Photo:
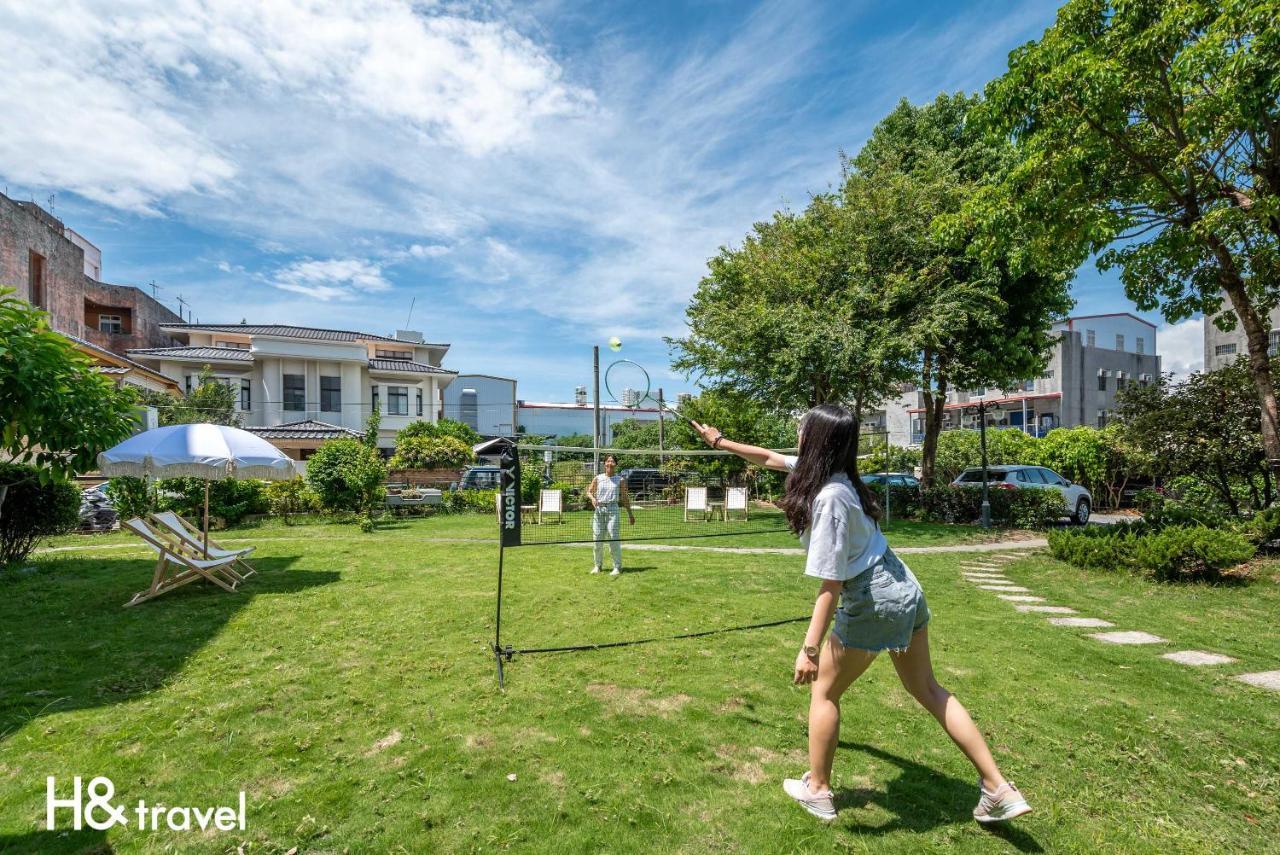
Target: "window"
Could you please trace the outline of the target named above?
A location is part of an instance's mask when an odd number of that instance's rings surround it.
[[[1125,376],[1122,372],[1118,372],[1116,380],[1116,391],[1123,390],[1126,386],[1126,380]]]
[[[123,333],[123,323],[120,315],[112,315],[100,314],[98,317],[98,330],[105,333],[118,334]]]
[[[1043,478],[1046,483],[1050,485],[1063,487],[1068,486],[1067,481],[1055,472],[1044,468],[1038,468],[1037,471]]]
[[[379,391],[379,386],[374,384],[371,388],[371,410],[375,412],[379,411],[380,404]]]
[[[189,375],[185,375],[185,393],[188,397],[192,394],[193,388],[193,375],[187,374]]]
[[[967,470],[961,474],[957,480],[962,483],[982,483],[982,471],[979,467]],[[988,472],[989,482],[996,482],[1005,481],[1007,474],[1007,470],[988,468]]]
[[[1099,409],[1097,412],[1097,421],[1096,426],[1100,429],[1106,427],[1108,414],[1108,411],[1104,409]]]
[[[473,429],[478,431],[478,395],[476,389],[463,389],[460,398],[460,410],[461,420]]]
[[[1055,373],[1053,369],[1048,369],[1041,375],[1041,379],[1047,380],[1051,380],[1055,377]]]
[[[320,408],[322,412],[329,412],[336,413],[341,411],[341,395],[340,378],[336,376],[320,376]]]
[[[1215,356],[1226,356],[1235,354],[1238,346],[1234,343],[1218,345],[1215,348]]]
[[[408,406],[408,388],[404,386],[388,386],[387,399],[387,414],[392,415],[408,415],[409,411]]]
[[[221,348],[244,350],[250,350],[250,345],[242,342],[222,340],[215,340],[215,346]]]
[[[416,389],[416,414],[418,418],[422,417],[424,412],[423,403],[423,392],[421,388]]]
[[[375,348],[375,358],[382,359],[388,359],[406,361],[412,361],[412,352],[399,350],[388,350],[379,348]]]
[[[1035,381],[1031,379],[1022,381],[1021,390],[1025,392],[1033,392],[1035,388]]]
[[[240,382],[239,398],[241,411],[249,412],[251,408],[251,381],[247,378],[242,378]]]
[[[1268,355],[1273,357],[1280,354],[1280,330],[1271,330],[1269,333]]]
[[[1140,354],[1145,354],[1145,341],[1143,337],[1136,337],[1136,353]]]
[[[1116,334],[1115,338],[1116,344],[1115,350],[1119,351],[1123,351],[1125,342],[1123,334]]]
[[[283,409],[287,411],[303,411],[305,407],[305,380],[304,375],[296,374],[283,374]]]
[[[1106,391],[1108,387],[1107,384],[1107,373],[1100,370],[1098,376],[1098,391]]]
[[[1092,347],[1096,347],[1096,331],[1089,329],[1091,330],[1086,330],[1086,342],[1087,346]]]
[[[46,308],[44,291],[45,277],[45,258],[34,251],[29,251],[28,279],[29,283],[29,300],[32,305],[42,308]]]
[[[970,390],[970,397],[981,397],[985,396],[986,392],[986,387],[977,387]]]

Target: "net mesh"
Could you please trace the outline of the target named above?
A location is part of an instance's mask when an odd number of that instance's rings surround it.
[[[785,475],[754,466],[727,452],[641,449],[586,449],[549,446],[517,445],[519,505],[518,536],[504,536],[506,545],[525,545],[597,542],[657,541],[704,537],[722,537],[787,530],[785,517],[772,502],[782,494]],[[614,457],[614,475],[605,473],[605,460]],[[506,462],[510,478],[515,478],[511,461]]]

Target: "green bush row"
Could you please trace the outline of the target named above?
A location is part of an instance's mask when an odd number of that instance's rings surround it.
[[[173,510],[193,521],[203,516],[206,481],[195,478],[163,479],[150,484],[140,478],[119,477],[109,480],[106,490],[118,515],[122,520],[144,515],[159,510]],[[260,480],[227,480],[209,482],[209,510],[211,519],[221,521],[225,525],[234,525],[250,515],[265,513],[270,509],[269,493]]]
[[[992,524],[1020,528],[1043,528],[1054,524],[1070,513],[1058,491],[1042,489],[1009,490],[993,489],[988,491]],[[919,497],[920,517],[929,522],[966,524],[978,521],[981,513],[982,491],[978,488],[946,485],[922,490]]]
[[[1156,528],[1143,522],[1131,525],[1079,530],[1057,530],[1048,534],[1050,551],[1056,558],[1086,569],[1136,572],[1160,581],[1217,580],[1223,571],[1249,560],[1255,554],[1255,546],[1242,532],[1226,529],[1215,529],[1204,526],[1175,526]]]

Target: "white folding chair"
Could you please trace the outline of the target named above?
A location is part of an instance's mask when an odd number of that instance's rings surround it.
[[[212,541],[208,542],[207,555],[201,531],[174,511],[165,511],[151,514],[152,520],[164,529],[172,533],[191,549],[196,556],[207,559],[224,558],[230,557],[244,568],[242,574],[228,568],[230,573],[240,580],[255,574],[256,570],[244,559],[254,551],[252,545],[238,549],[225,549]]]
[[[707,487],[685,487],[684,521],[690,521],[690,513],[697,513],[702,521],[707,521],[709,509],[707,491]]]
[[[230,556],[213,559],[199,559],[190,554],[190,547],[175,538],[171,540],[153,529],[139,517],[124,521],[124,526],[138,536],[159,554],[152,581],[148,589],[136,593],[124,606],[129,607],[161,595],[197,579],[205,579],[226,591],[234,593],[241,578],[229,568],[237,558]]]
[[[730,520],[730,514],[735,511],[741,511],[743,515],[742,519],[746,521],[749,517],[748,488],[744,487],[730,487],[726,489],[725,502],[725,521]]]
[[[563,491],[559,489],[544,489],[540,491],[538,511],[538,522],[542,524],[545,515],[555,514],[557,523],[563,523]]]

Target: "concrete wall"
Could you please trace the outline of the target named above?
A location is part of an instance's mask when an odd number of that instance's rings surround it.
[[[1247,343],[1245,335],[1239,323],[1229,332],[1222,332],[1210,318],[1206,317],[1204,321],[1204,370],[1210,371],[1222,368],[1241,356],[1247,356]],[[1271,312],[1269,319],[1269,327],[1271,331],[1271,351],[1274,356],[1278,349],[1277,344],[1280,337],[1280,307]],[[1219,317],[1223,314],[1233,314],[1224,298],[1225,311],[1214,317]]]
[[[464,417],[462,406],[463,394],[469,390],[474,390],[476,394],[476,417],[472,426],[481,435],[491,437],[515,435],[517,420],[517,385],[515,380],[484,375],[464,375],[460,374],[443,390],[443,414],[446,419],[471,422]]]
[[[1160,371],[1160,359],[1158,355],[1143,355],[1084,345],[1082,333],[1078,330],[1065,336],[1059,350],[1057,364],[1061,366],[1063,396],[1061,403],[1062,426],[1099,426],[1099,410],[1111,415],[1116,407],[1116,396],[1121,383],[1120,372],[1124,374],[1124,385],[1139,382],[1143,374],[1158,378]],[[1099,371],[1110,373],[1103,380],[1106,389],[1100,388]]]

